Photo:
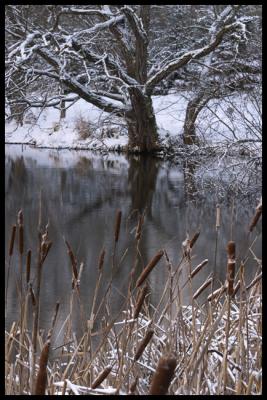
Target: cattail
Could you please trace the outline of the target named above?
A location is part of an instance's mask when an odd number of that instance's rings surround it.
[[[170,355],[162,356],[160,359],[156,370],[153,376],[149,392],[150,395],[165,395],[167,392],[170,384],[173,377],[174,373],[177,363],[176,359],[173,354],[168,354]]]
[[[49,353],[50,345],[50,341],[47,341],[44,345],[40,356],[39,369],[37,377],[35,392],[35,395],[45,395],[45,392],[47,380],[47,366]]]
[[[138,382],[139,378],[137,376],[134,381],[131,383],[130,388],[130,393],[134,393],[136,389]]]
[[[30,279],[30,275],[31,261],[31,250],[28,250],[27,254],[26,265],[26,283],[28,284]]]
[[[190,247],[191,249],[197,240],[200,234],[200,231],[199,231],[197,232],[196,232],[190,241]]]
[[[93,382],[91,386],[92,389],[94,389],[98,387],[104,380],[108,376],[112,369],[112,366],[109,365],[103,370]]]
[[[78,275],[77,266],[77,262],[72,250],[70,246],[70,245],[66,239],[65,241],[66,245],[68,249],[68,254],[70,258],[72,267],[72,269],[75,280],[77,280]]]
[[[232,260],[236,259],[235,258],[235,242],[231,241],[229,241],[227,245],[227,250],[228,258]]]
[[[194,293],[193,298],[194,299],[195,299],[209,286],[212,282],[212,278],[209,278],[208,280],[204,282],[202,286]]]
[[[145,336],[141,342],[138,348],[134,357],[134,360],[137,361],[141,356],[146,347],[150,341],[154,333],[154,330],[151,330],[151,329],[147,331]]]
[[[220,226],[220,207],[217,203],[216,208],[216,231]]]
[[[188,278],[192,278],[208,263],[208,259],[206,259],[202,261],[191,273],[188,277]]]
[[[117,244],[119,237],[121,221],[122,212],[120,210],[118,211],[117,212],[115,226],[115,241]]]
[[[10,242],[9,249],[9,255],[10,257],[13,253],[14,244],[16,231],[16,225],[13,225],[12,230]]]
[[[249,231],[252,232],[252,231],[256,225],[262,213],[262,200],[261,198],[260,202],[256,208],[256,212],[251,222],[249,227]]]
[[[136,230],[135,240],[136,238],[136,240],[140,240],[142,227],[143,221],[143,216],[142,214],[139,218],[138,223]]]
[[[138,287],[142,284],[149,274],[159,261],[163,255],[164,254],[163,250],[160,250],[151,260],[145,268],[138,279],[136,285],[136,287]]]
[[[98,266],[98,270],[101,271],[103,267],[105,255],[105,249],[103,248],[99,257]]]
[[[235,266],[235,242],[231,241],[229,241],[227,247],[228,258],[227,269],[227,275],[228,287],[227,289],[228,295],[233,296],[234,290],[234,286]]]
[[[148,287],[146,284],[142,289],[138,296],[136,306],[134,312],[133,318],[136,319],[138,316],[144,302],[146,296],[148,292]]]

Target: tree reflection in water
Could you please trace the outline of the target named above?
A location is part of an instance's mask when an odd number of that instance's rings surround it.
[[[6,185],[5,219],[6,247],[7,251],[11,226],[15,223],[18,210],[23,209],[25,224],[25,246],[32,249],[34,260],[37,244],[37,228],[38,224],[40,191],[42,191],[42,223],[46,224],[49,219],[49,235],[53,243],[43,273],[41,326],[49,326],[54,303],[60,298],[61,304],[62,321],[69,308],[69,290],[71,286],[71,270],[63,236],[68,240],[79,262],[83,261],[85,265],[81,285],[81,294],[88,316],[96,283],[98,258],[103,245],[106,250],[104,269],[104,280],[99,293],[100,299],[105,290],[105,284],[110,276],[113,245],[115,216],[118,209],[122,211],[122,222],[117,257],[118,262],[127,248],[129,250],[121,262],[118,273],[115,278],[111,311],[116,312],[122,303],[127,286],[135,252],[135,228],[140,214],[145,212],[145,221],[140,242],[139,271],[160,249],[165,248],[172,263],[176,265],[181,255],[181,244],[187,232],[192,235],[200,225],[201,233],[194,250],[193,259],[193,267],[208,257],[210,261],[193,283],[196,289],[212,270],[214,257],[216,200],[209,194],[201,204],[196,197],[196,183],[194,179],[195,165],[186,164],[181,168],[151,157],[129,157],[117,156],[103,157],[87,152],[56,152],[49,150],[26,149],[23,153],[15,147],[7,146],[5,163]],[[223,282],[225,278],[226,258],[225,245],[231,237],[231,222],[234,218],[234,227],[231,238],[237,242],[237,253],[242,254],[242,247],[246,237],[246,221],[250,221],[257,198],[254,204],[241,204],[237,199],[233,217],[230,206],[222,203],[222,221],[218,243],[217,270],[218,276]],[[166,280],[167,270],[163,258],[150,275],[151,297],[157,301]],[[7,316],[7,324],[11,323],[16,316],[18,302],[15,283],[9,290],[10,301]],[[252,248],[256,255],[260,256],[260,241]],[[247,272],[253,274],[253,266],[247,265]]]

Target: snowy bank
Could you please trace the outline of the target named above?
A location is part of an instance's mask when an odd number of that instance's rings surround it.
[[[31,144],[37,147],[43,147],[61,149],[67,148],[109,151],[114,150],[124,150],[127,145],[128,140],[126,127],[123,120],[115,117],[80,99],[66,111],[66,118],[60,119],[60,109],[50,108],[42,110],[38,107],[27,113],[23,127],[19,125],[14,121],[8,121],[5,126],[5,143],[16,143]],[[209,143],[228,142],[237,142],[241,140],[254,140],[261,142],[261,116],[252,101],[244,94],[237,94],[223,100],[213,100],[209,102],[207,107],[200,113],[197,123],[197,134],[201,140]],[[163,147],[169,147],[175,144],[176,139],[181,139],[187,104],[191,96],[189,92],[182,92],[181,94],[171,93],[165,96],[153,96],[153,104],[161,143]]]

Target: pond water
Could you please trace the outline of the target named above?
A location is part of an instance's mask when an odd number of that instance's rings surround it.
[[[100,288],[100,299],[105,290],[105,285],[111,273],[111,264],[114,242],[114,224],[117,210],[122,210],[122,225],[116,255],[116,262],[120,261],[119,269],[115,276],[112,288],[111,312],[115,313],[120,307],[127,291],[129,275],[132,268],[135,251],[134,236],[139,213],[145,212],[145,219],[139,248],[141,256],[139,271],[156,253],[160,249],[165,248],[172,264],[176,266],[181,258],[182,250],[181,246],[188,231],[190,238],[199,228],[201,233],[193,249],[192,258],[193,268],[206,258],[210,261],[194,279],[192,288],[197,290],[214,268],[215,258],[216,230],[215,226],[217,198],[210,193],[204,200],[190,200],[195,187],[192,183],[193,173],[189,170],[152,157],[112,155],[101,156],[85,151],[39,149],[18,145],[7,145],[5,159],[5,216],[6,252],[7,254],[12,225],[16,223],[18,210],[23,209],[25,232],[25,247],[33,251],[33,279],[37,253],[37,230],[41,206],[41,224],[43,228],[49,222],[49,237],[53,244],[43,267],[41,294],[40,327],[45,328],[49,326],[56,301],[60,301],[59,324],[63,322],[69,310],[69,297],[71,289],[72,272],[64,238],[70,243],[79,263],[84,261],[84,268],[80,287],[85,313],[89,315],[96,283],[98,257],[104,245],[106,252],[103,283]],[[226,247],[228,240],[236,241],[238,263],[246,255],[248,246],[256,234],[260,235],[261,229],[260,223],[253,234],[248,235],[248,227],[260,194],[255,192],[255,198],[249,202],[233,199],[221,202],[221,224],[218,234],[216,266],[215,272],[218,280],[225,282],[227,260]],[[17,250],[12,259],[5,324],[9,326],[18,316],[18,300],[15,282],[12,278],[17,271],[18,257]],[[162,259],[150,274],[149,280],[152,302],[158,300],[164,287],[168,273],[166,264]],[[254,275],[256,264],[251,257],[246,263],[246,280]],[[253,251],[257,257],[261,257],[261,238],[253,246]],[[189,296],[185,291],[184,302]],[[202,295],[207,297],[208,290]]]

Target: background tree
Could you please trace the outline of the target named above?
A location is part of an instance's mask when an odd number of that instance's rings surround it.
[[[208,21],[206,30],[201,28],[200,39],[189,40],[188,32],[184,31],[185,40],[178,46],[177,51],[173,51],[173,40],[161,47],[161,37],[167,23],[178,15],[186,12],[190,6],[174,6],[167,8],[169,15],[159,15],[165,8],[146,5],[142,6],[50,6],[6,6],[6,28],[7,34],[6,57],[6,104],[11,107],[14,102],[10,97],[15,74],[19,73],[23,77],[16,92],[16,102],[28,107],[58,106],[64,101],[73,102],[79,97],[105,111],[123,118],[127,124],[129,136],[129,150],[133,151],[150,152],[158,149],[158,133],[151,97],[156,87],[173,73],[207,57],[223,44],[224,38],[234,33],[239,41],[246,33],[245,21],[240,18],[230,21],[227,15],[221,15],[221,23],[216,25],[212,21]],[[200,6],[199,10],[192,8],[198,21],[206,15],[210,15],[210,6]],[[175,22],[184,24],[180,18]],[[27,18],[25,18],[25,7],[27,7]],[[74,96],[66,95],[67,91]]]

